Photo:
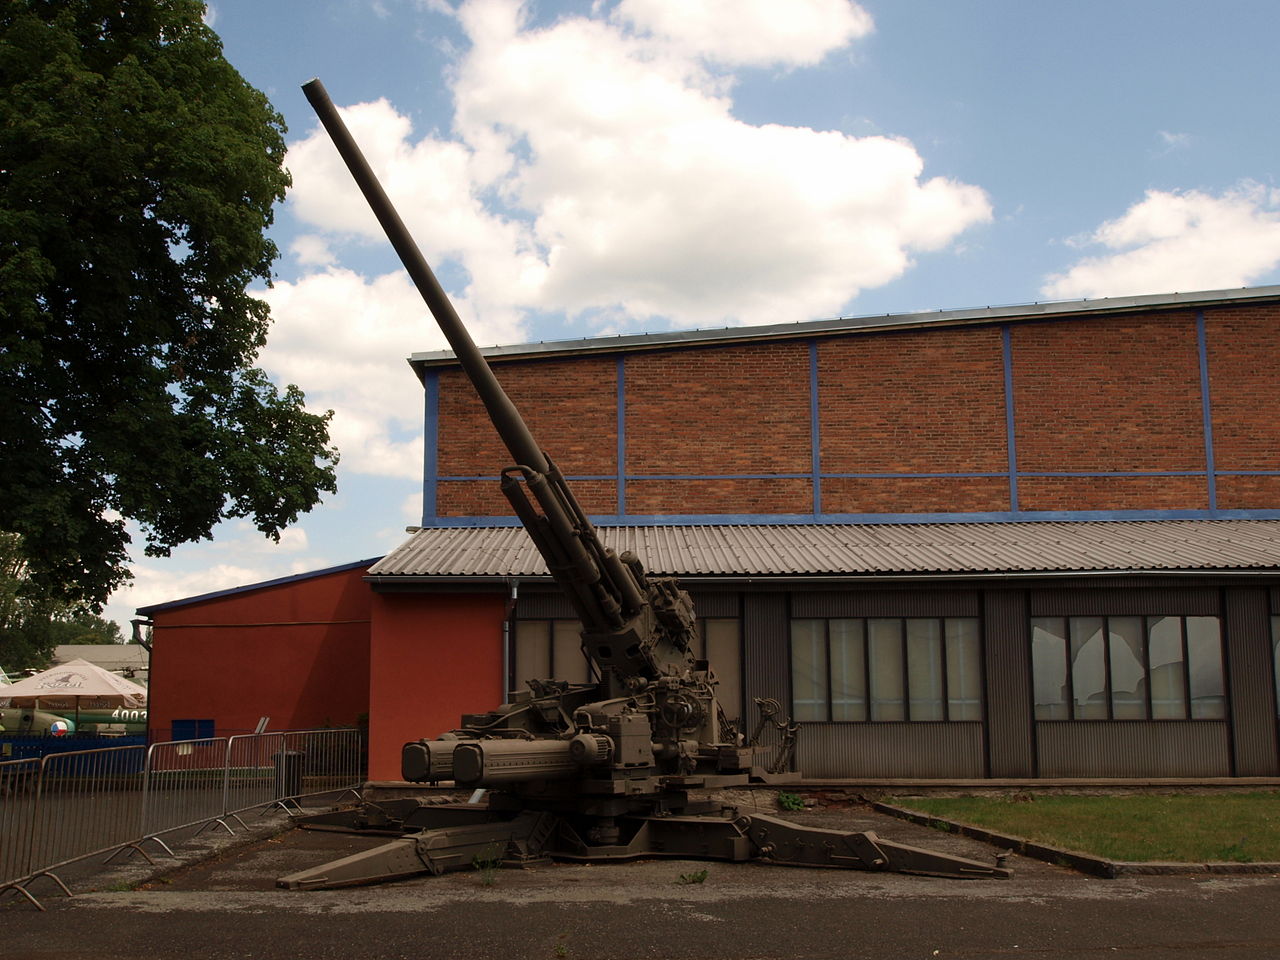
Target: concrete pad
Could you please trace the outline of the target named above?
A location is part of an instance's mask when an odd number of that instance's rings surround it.
[[[135,891],[104,891],[49,902],[49,913],[0,904],[0,956],[37,960],[266,957],[329,958],[441,957],[634,958],[869,958],[982,956],[1107,957],[1260,957],[1280,954],[1280,936],[1272,918],[1280,881],[1273,877],[1138,877],[1104,881],[1015,855],[1013,880],[948,880],[888,874],[657,859],[611,866],[553,865],[524,870],[470,871],[339,891],[285,891],[274,888],[275,877],[377,844],[381,839],[311,831],[293,831],[236,848],[156,878]],[[872,829],[886,838],[985,860],[995,852],[976,841],[897,821],[860,807],[837,811],[804,811],[794,820],[845,830]],[[706,869],[704,883],[679,883],[679,879]]]

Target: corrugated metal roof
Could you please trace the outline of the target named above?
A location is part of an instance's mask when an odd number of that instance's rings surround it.
[[[1136,570],[1200,571],[1280,568],[1280,520],[1170,520],[1160,521],[854,524],[621,526],[599,528],[601,539],[617,551],[635,551],[649,571],[657,574],[716,577],[1099,572]],[[547,576],[546,566],[521,527],[424,528],[370,569],[370,576],[443,578],[528,577]]]

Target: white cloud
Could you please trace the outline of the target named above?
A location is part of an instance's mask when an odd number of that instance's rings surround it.
[[[733,75],[710,70],[708,60],[751,62],[773,40],[772,63],[805,64],[871,30],[870,17],[845,0],[798,0],[779,27],[775,5],[753,1],[738,8],[716,38],[708,24],[722,8],[721,0],[700,0],[673,19],[649,0],[626,0],[616,18],[576,16],[534,29],[516,0],[472,0],[456,11],[471,44],[452,71],[455,114],[452,135],[414,132],[410,118],[384,100],[342,108],[344,118],[402,217],[447,286],[478,344],[520,341],[528,318],[540,312],[586,318],[593,330],[801,320],[838,313],[861,289],[900,277],[918,252],[944,248],[966,228],[990,219],[990,203],[981,188],[923,175],[924,161],[908,141],[743,121],[733,116]],[[416,293],[401,272],[370,278],[336,266],[353,243],[385,249],[387,241],[326,134],[318,126],[288,148],[294,183],[288,208],[308,229],[291,248],[299,263],[316,271],[263,292],[276,322],[262,363],[277,380],[300,384],[314,409],[335,408],[333,434],[347,470],[415,478],[421,470],[421,391],[402,361],[408,352],[445,346]]]
[[[475,153],[462,143],[428,137],[413,141],[411,122],[384,100],[348,107],[340,112],[384,188],[428,260],[438,267],[447,262],[462,265],[472,281],[466,293],[486,315],[495,314],[494,322],[504,326],[511,322],[511,305],[527,303],[546,269],[532,252],[527,227],[487,210],[477,186],[503,174],[511,161],[502,159],[502,170],[485,169]],[[289,146],[288,164],[295,179],[289,202],[294,215],[335,241],[352,237],[386,246],[386,237],[326,134],[318,126],[311,134]]]
[[[1191,135],[1186,133],[1179,133],[1161,130],[1157,132],[1161,148],[1159,154],[1164,155],[1180,149],[1184,149],[1190,146],[1192,139]]]
[[[1148,191],[1145,197],[1117,219],[1105,222],[1088,239],[1114,252],[1081,260],[1064,272],[1047,277],[1041,292],[1055,298],[1098,297],[1243,287],[1280,266],[1280,191],[1245,182],[1217,196],[1194,190],[1182,192]]]
[[[299,526],[282,531],[280,544],[270,541],[247,524],[238,524],[233,531],[221,533],[215,543],[181,547],[178,553],[213,558],[200,561],[193,567],[177,558],[144,558],[131,564],[133,580],[114,592],[104,608],[103,616],[120,624],[126,637],[130,636],[129,621],[136,617],[137,608],[175,601],[306,572],[324,566],[314,557],[305,555],[308,545],[306,534]]]
[[[461,268],[475,318],[511,330],[532,310],[586,316],[597,329],[668,322],[679,326],[800,320],[837,313],[863,289],[893,281],[909,267],[916,253],[944,248],[964,230],[991,217],[987,195],[977,187],[923,175],[923,160],[908,141],[745,122],[733,116],[732,75],[710,72],[690,49],[711,43],[697,19],[673,20],[649,0],[629,0],[615,20],[573,16],[537,30],[526,25],[524,9],[514,0],[475,0],[460,7],[457,15],[472,44],[454,71],[455,139],[414,135],[410,120],[384,100],[345,108],[343,115],[405,221],[438,271]],[[386,242],[325,134],[318,129],[290,147],[292,212],[332,243],[353,239]],[[797,39],[774,59],[805,63],[871,29],[868,16],[847,1],[812,0],[787,11]],[[748,37],[777,40],[776,5],[754,2],[743,6],[720,32],[729,48],[746,50]],[[704,0],[679,12],[712,17],[720,0]],[[627,29],[622,17],[653,31],[643,36]],[[304,247],[298,253],[318,259],[320,247]]]
[[[324,267],[333,264],[336,259],[327,240],[323,237],[313,234],[304,234],[294,239],[290,246],[290,251],[301,266]]]
[[[872,16],[850,0],[790,0],[786,3],[767,0],[621,0],[614,17],[669,42],[674,47],[725,65],[773,65],[801,66],[817,63],[827,54],[873,31]]]
[[[908,267],[914,252],[942,247],[967,227],[990,218],[989,202],[981,189],[941,179],[922,180],[923,160],[908,141],[776,125],[751,125],[732,116],[731,78],[710,73],[684,51],[626,32],[615,24],[575,17],[538,31],[521,27],[519,6],[509,1],[465,5],[460,14],[473,46],[457,69],[455,126],[474,154],[473,170],[493,173],[489,184],[532,219],[532,235],[547,269],[522,306],[640,318],[662,317],[680,325],[808,319],[837,312],[863,288],[892,281]]]
[[[445,342],[408,277],[400,271],[369,280],[347,269],[331,268],[293,282],[281,282],[258,294],[269,303],[274,321],[269,341],[258,361],[277,382],[297,383],[307,394],[309,409],[335,409],[330,436],[342,454],[340,469],[369,474],[418,478],[422,468],[422,389],[405,360],[411,351],[445,348]],[[456,304],[478,343],[490,343],[515,339],[519,328],[480,321],[471,315],[468,302],[459,298]]]
[[[280,530],[280,541],[274,541],[269,538],[259,534],[246,542],[252,545],[253,552],[273,555],[280,553],[299,553],[309,550],[309,538],[304,528],[296,526]]]

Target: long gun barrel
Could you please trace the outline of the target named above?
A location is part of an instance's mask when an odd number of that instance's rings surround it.
[[[503,471],[501,487],[553,575],[575,608],[583,625],[584,649],[606,678],[621,687],[634,688],[637,677],[648,681],[685,668],[692,661],[693,613],[688,597],[669,580],[647,577],[638,559],[628,554],[621,558],[604,545],[556,466],[539,446],[520,413],[500,385],[373,172],[319,79],[313,79],[302,88],[480,397],[496,429],[517,464]]]

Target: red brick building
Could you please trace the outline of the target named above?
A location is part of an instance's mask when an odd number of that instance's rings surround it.
[[[1280,601],[1280,287],[533,344],[486,351],[499,378],[608,540],[632,546],[653,570],[680,575],[696,597],[732,714],[764,695],[789,703],[801,721],[801,769],[825,777],[1268,776],[1279,775],[1276,636]],[[488,707],[527,673],[584,671],[569,615],[498,492],[496,474],[510,460],[452,356],[422,353],[410,359],[426,393],[423,529],[368,571],[371,775],[390,778],[400,741],[447,729],[459,713]],[[151,610],[159,629],[155,663],[186,648],[164,621],[186,602]]]

